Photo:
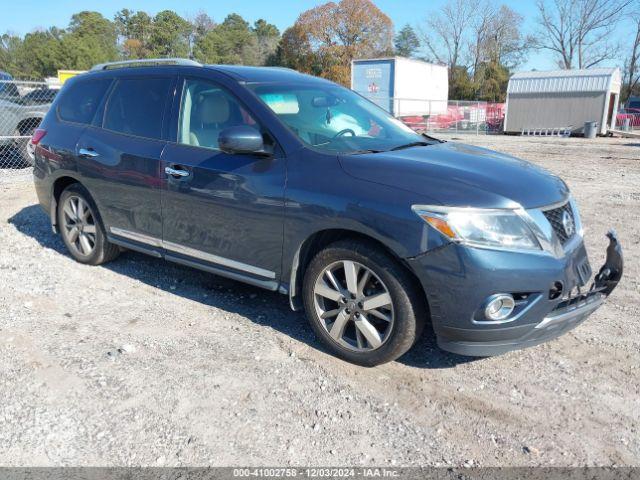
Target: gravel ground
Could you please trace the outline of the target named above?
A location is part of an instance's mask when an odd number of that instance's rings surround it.
[[[0,466],[127,465],[399,465],[508,466],[543,465],[640,465],[640,270],[640,142],[620,139],[554,139],[468,136],[464,141],[519,155],[545,167],[565,178],[582,208],[587,244],[594,270],[603,262],[607,227],[616,226],[625,249],[626,275],[609,302],[578,329],[548,344],[488,359],[468,359],[439,351],[428,331],[415,348],[399,361],[370,370],[350,365],[325,353],[314,338],[302,314],[290,311],[285,297],[130,252],[105,267],[83,266],[71,260],[38,205],[31,182],[14,176],[0,187]]]

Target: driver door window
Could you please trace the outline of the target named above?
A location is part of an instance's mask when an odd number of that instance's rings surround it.
[[[255,120],[242,106],[233,95],[221,87],[213,83],[204,81],[186,79],[184,87],[179,120],[178,143],[213,149],[218,149],[218,137],[224,129],[236,126],[250,126],[260,130]]]

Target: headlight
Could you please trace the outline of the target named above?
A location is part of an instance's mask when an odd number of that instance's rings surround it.
[[[481,209],[426,206],[415,205],[411,208],[426,222],[451,240],[477,247],[519,250],[541,250],[542,248],[535,235],[520,214],[515,210]]]

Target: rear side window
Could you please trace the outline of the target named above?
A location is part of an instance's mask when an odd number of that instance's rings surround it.
[[[58,116],[63,120],[77,123],[90,124],[99,106],[106,91],[111,83],[111,79],[98,79],[100,80],[81,81],[69,86],[69,89],[63,92],[57,107]]]
[[[130,79],[120,79],[116,85],[108,101],[105,114],[103,128],[126,134],[155,139],[161,139],[163,115],[171,83],[171,78],[132,78]]]

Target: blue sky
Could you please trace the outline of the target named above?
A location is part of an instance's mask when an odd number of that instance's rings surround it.
[[[182,15],[192,15],[203,9],[216,21],[222,21],[227,14],[235,12],[252,22],[263,17],[283,30],[292,24],[301,12],[324,2],[311,0],[238,0],[231,2],[192,0],[188,1],[172,0],[126,0],[102,2],[90,2],[79,0],[0,0],[0,33],[7,31],[24,34],[38,28],[52,26],[65,27],[73,13],[83,10],[96,10],[111,19],[115,12],[124,7],[134,10],[144,10],[151,14],[166,9],[171,9]],[[392,18],[397,29],[408,23],[414,26],[424,23],[429,14],[443,4],[446,0],[374,0],[377,6]],[[519,13],[525,18],[524,29],[526,33],[532,33],[535,29],[536,8],[534,0],[505,0],[502,2]],[[549,53],[537,53],[533,52],[521,69],[554,69],[555,65]],[[619,32],[619,40],[623,41],[627,26],[623,24]],[[622,64],[620,59],[607,64],[614,66]]]

